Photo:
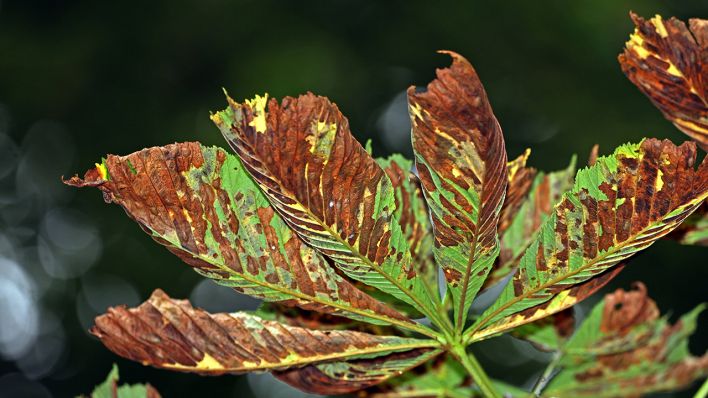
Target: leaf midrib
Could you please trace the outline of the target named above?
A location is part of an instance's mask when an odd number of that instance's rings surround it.
[[[402,344],[390,346],[378,346],[365,349],[359,349],[353,352],[339,352],[326,355],[318,355],[311,357],[299,357],[295,360],[273,363],[251,367],[230,368],[226,367],[209,369],[200,369],[195,366],[188,366],[177,363],[173,364],[159,364],[159,366],[175,369],[180,369],[184,370],[193,369],[199,370],[200,373],[244,372],[262,370],[288,368],[300,365],[315,365],[323,362],[341,359],[361,359],[357,357],[371,354],[384,353],[388,352],[393,353],[411,350],[419,348],[435,348],[439,347],[439,343],[433,340],[429,340],[418,343]]]
[[[438,338],[437,334],[433,331],[424,326],[418,324],[412,321],[410,323],[376,314],[375,312],[369,313],[363,310],[353,307],[344,306],[331,301],[303,294],[296,290],[294,291],[279,287],[279,286],[261,282],[254,278],[252,278],[243,273],[243,279],[280,292],[292,295],[292,296],[340,309],[344,311],[355,313],[362,316],[387,322],[400,326],[407,329],[415,331],[433,338]]]
[[[409,290],[403,287],[400,283],[385,272],[376,264],[360,253],[359,250],[355,250],[346,240],[342,239],[340,235],[334,231],[311,212],[309,208],[303,205],[301,201],[294,195],[291,190],[287,189],[275,179],[278,184],[284,193],[286,192],[298,203],[300,208],[313,220],[319,225],[324,228],[326,232],[358,258],[368,265],[381,275],[398,289],[412,299],[420,308],[422,312],[432,320],[437,320],[438,326],[443,327],[443,322],[437,318],[437,314],[426,306]],[[291,223],[287,215],[283,215],[283,219],[289,224]],[[437,332],[436,334],[430,337],[437,337]],[[274,206],[280,211],[279,206]],[[385,174],[383,178],[388,178]]]
[[[260,286],[301,299],[324,305],[330,306],[344,311],[354,313],[365,317],[382,321],[397,325],[403,328],[417,332],[432,338],[438,338],[438,334],[424,326],[414,322],[406,322],[374,313],[369,313],[362,309],[347,306],[328,300],[302,293],[297,290],[291,290],[259,280],[245,273],[237,273],[225,264],[216,261],[212,258],[198,253],[195,256],[209,264],[215,265],[230,274]],[[193,256],[195,254],[169,240],[171,245]],[[162,238],[166,238],[153,229],[148,227],[156,235]]]
[[[599,256],[584,266],[580,267],[576,270],[553,279],[548,282],[541,285],[539,287],[527,292],[520,296],[515,296],[514,298],[498,308],[489,315],[481,319],[464,333],[463,342],[470,343],[474,341],[474,335],[490,320],[506,309],[523,300],[543,290],[577,274],[593,266],[600,260],[626,247],[626,244],[618,246],[614,250],[610,250]],[[662,218],[656,222],[649,224],[643,229],[636,234],[632,235],[632,239],[627,239],[625,243],[634,241],[636,237],[660,224],[668,215],[682,207],[686,209],[697,203],[700,203],[708,197],[708,191],[681,206],[678,206],[670,211]],[[544,304],[557,296],[557,294],[543,302]],[[498,330],[493,333],[499,333],[504,330]],[[616,263],[608,268],[616,266]],[[513,283],[513,279],[508,283]]]

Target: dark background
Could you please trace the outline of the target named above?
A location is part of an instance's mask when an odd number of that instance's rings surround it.
[[[254,308],[256,302],[202,280],[138,229],[117,206],[105,206],[98,191],[69,189],[58,178],[85,171],[107,153],[125,154],[145,147],[189,140],[225,146],[208,113],[225,107],[222,86],[237,100],[265,92],[277,97],[311,91],[332,98],[349,118],[354,133],[362,142],[371,137],[375,156],[397,151],[411,155],[404,91],[411,84],[424,85],[450,60],[434,51],[449,48],[469,58],[481,76],[504,131],[510,158],[532,146],[531,165],[545,170],[564,168],[573,152],[584,162],[593,143],[599,143],[604,154],[619,144],[652,135],[680,142],[686,140],[621,73],[616,58],[633,27],[627,14],[631,9],[644,16],[708,17],[708,1],[506,1],[494,2],[450,1],[206,1],[194,2],[0,1],[0,364],[0,396],[69,396],[88,392],[106,375],[112,362],[119,363],[125,382],[150,382],[166,396],[300,396],[265,376],[198,377],[161,371],[125,361],[110,353],[86,332],[93,317],[110,305],[139,303],[159,286],[175,297],[188,297],[208,310],[221,311]],[[675,318],[706,299],[706,250],[662,240],[636,259],[606,290],[630,286],[632,281],[643,280],[663,311]],[[520,342],[494,339],[476,348],[491,375],[528,385],[547,359]],[[690,347],[698,355],[708,348],[708,316],[704,315]]]

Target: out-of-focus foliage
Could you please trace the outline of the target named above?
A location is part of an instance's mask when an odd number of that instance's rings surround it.
[[[104,382],[97,386],[89,396],[91,398],[160,398],[160,394],[152,386],[139,384],[131,385],[119,385],[119,371],[118,366],[114,364],[109,374]]]

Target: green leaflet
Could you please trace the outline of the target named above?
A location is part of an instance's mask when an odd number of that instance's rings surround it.
[[[160,394],[149,384],[144,385],[140,384],[130,385],[123,384],[125,385],[118,386],[119,376],[119,371],[117,365],[113,364],[112,368],[105,381],[96,387],[91,394],[89,398],[159,398]]]
[[[431,216],[436,243],[434,253],[436,261],[443,269],[454,306],[456,330],[462,330],[471,304],[489,272],[499,252],[497,226],[507,184],[507,161],[501,129],[492,111],[479,78],[470,63],[458,54],[447,52],[454,59],[451,67],[437,70],[437,78],[428,85],[426,92],[416,92],[414,86],[408,89],[409,109],[412,126],[412,138],[417,168]]]
[[[563,350],[570,358],[577,357],[587,359],[592,358],[597,355],[606,355],[619,353],[635,349],[657,335],[666,325],[666,319],[658,319],[659,311],[654,302],[646,296],[646,287],[639,282],[636,286],[637,290],[626,292],[619,288],[615,293],[606,295],[603,301],[597,304],[570,339],[563,346]]]
[[[107,313],[98,317],[91,333],[99,337],[104,345],[119,355],[151,366],[179,371],[215,375],[229,373],[234,374],[252,371],[279,370],[326,362],[375,358],[395,353],[414,352],[421,355],[437,347],[437,341],[388,336],[381,336],[352,331],[319,331],[285,325],[242,312],[210,314],[194,307],[185,300],[173,300],[162,291],[156,290],[148,301],[135,308],[130,309],[123,307],[110,308]]]
[[[620,290],[606,296],[604,300],[597,304],[575,334],[564,344],[559,347],[561,370],[546,387],[543,397],[632,397],[659,391],[671,390],[685,387],[695,380],[708,375],[708,354],[701,357],[693,357],[688,350],[688,338],[695,330],[697,317],[704,307],[700,306],[684,316],[675,325],[669,325],[665,318],[661,318],[654,302],[646,296],[646,289],[640,283],[637,290],[627,292]]]
[[[511,333],[512,336],[526,341],[530,343],[539,350],[544,351],[556,351],[566,342],[568,337],[573,334],[575,323],[575,317],[572,307],[562,311],[531,323],[526,324],[514,329]]]
[[[156,240],[190,265],[199,273],[242,292],[262,299],[380,324],[396,324],[425,334],[430,332],[356,289],[332,270],[321,255],[303,243],[271,207],[268,201],[245,171],[238,158],[214,147],[203,147],[196,143],[182,143],[144,150],[124,157],[109,156],[105,163],[87,172],[84,180],[74,178],[67,183],[78,186],[98,186],[108,200],[118,203]],[[111,180],[105,181],[106,172],[110,172]]]
[[[667,141],[648,139],[639,144],[629,144],[619,147],[613,155],[598,159],[596,165],[578,171],[573,189],[565,194],[533,244],[527,249],[512,280],[505,288],[499,297],[480,317],[465,334],[470,341],[479,340],[557,312],[574,304],[588,296],[573,290],[595,283],[606,275],[606,271],[633,254],[649,246],[657,239],[674,229],[708,197],[708,174],[704,170],[708,163],[704,161],[697,172],[694,168],[696,152],[694,143],[686,143],[678,147]]]
[[[708,246],[708,202],[704,202],[703,206],[686,219],[684,223],[675,231],[671,235],[671,237],[678,240],[681,244],[688,245]]]
[[[418,178],[411,171],[413,167],[413,162],[398,154],[394,154],[386,158],[376,158],[378,163],[386,173],[393,184],[395,197],[396,208],[394,215],[401,227],[402,231],[408,242],[417,276],[422,279],[432,292],[437,292],[438,286],[438,271],[432,255],[433,245],[433,237],[429,217]]]
[[[542,225],[551,214],[555,205],[560,201],[563,193],[572,188],[577,156],[573,156],[569,165],[566,169],[546,174],[542,172],[538,173],[527,196],[512,219],[510,226],[503,231],[501,238],[501,251],[494,268],[485,282],[483,287],[490,287],[503,279],[511,273],[526,250],[537,237]]]
[[[393,376],[397,376],[412,368],[428,361],[440,353],[440,349],[417,349],[373,358],[334,362],[310,365],[300,368],[295,368],[284,371],[275,372],[275,376],[285,382],[303,391],[321,394],[342,394],[356,391],[379,383]],[[302,327],[319,330],[347,330],[367,333],[380,336],[397,334],[395,328],[358,322],[325,314],[314,313],[297,308],[289,308],[278,304],[264,303],[256,313],[259,317],[291,326]]]
[[[393,398],[416,397],[435,397],[466,398],[475,395],[468,382],[466,372],[462,366],[450,356],[446,356],[433,361],[429,362],[417,372],[411,372],[390,380],[386,383],[373,388],[368,392],[372,398]]]
[[[228,98],[230,107],[212,117],[231,147],[243,161],[245,167],[291,228],[307,243],[332,259],[347,276],[374,287],[411,305],[438,323],[443,323],[435,308],[439,300],[437,294],[430,294],[421,277],[417,277],[407,240],[396,218],[395,193],[392,183],[378,164],[351,135],[347,121],[335,105],[325,98],[308,94],[295,98],[286,97],[281,104],[272,99],[266,106],[266,96],[239,104]]]

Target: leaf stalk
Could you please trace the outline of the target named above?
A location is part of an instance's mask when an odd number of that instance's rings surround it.
[[[467,371],[475,382],[479,387],[484,397],[491,398],[502,398],[493,386],[491,381],[480,364],[476,359],[472,353],[468,353],[462,345],[457,344],[452,347],[451,352]]]

